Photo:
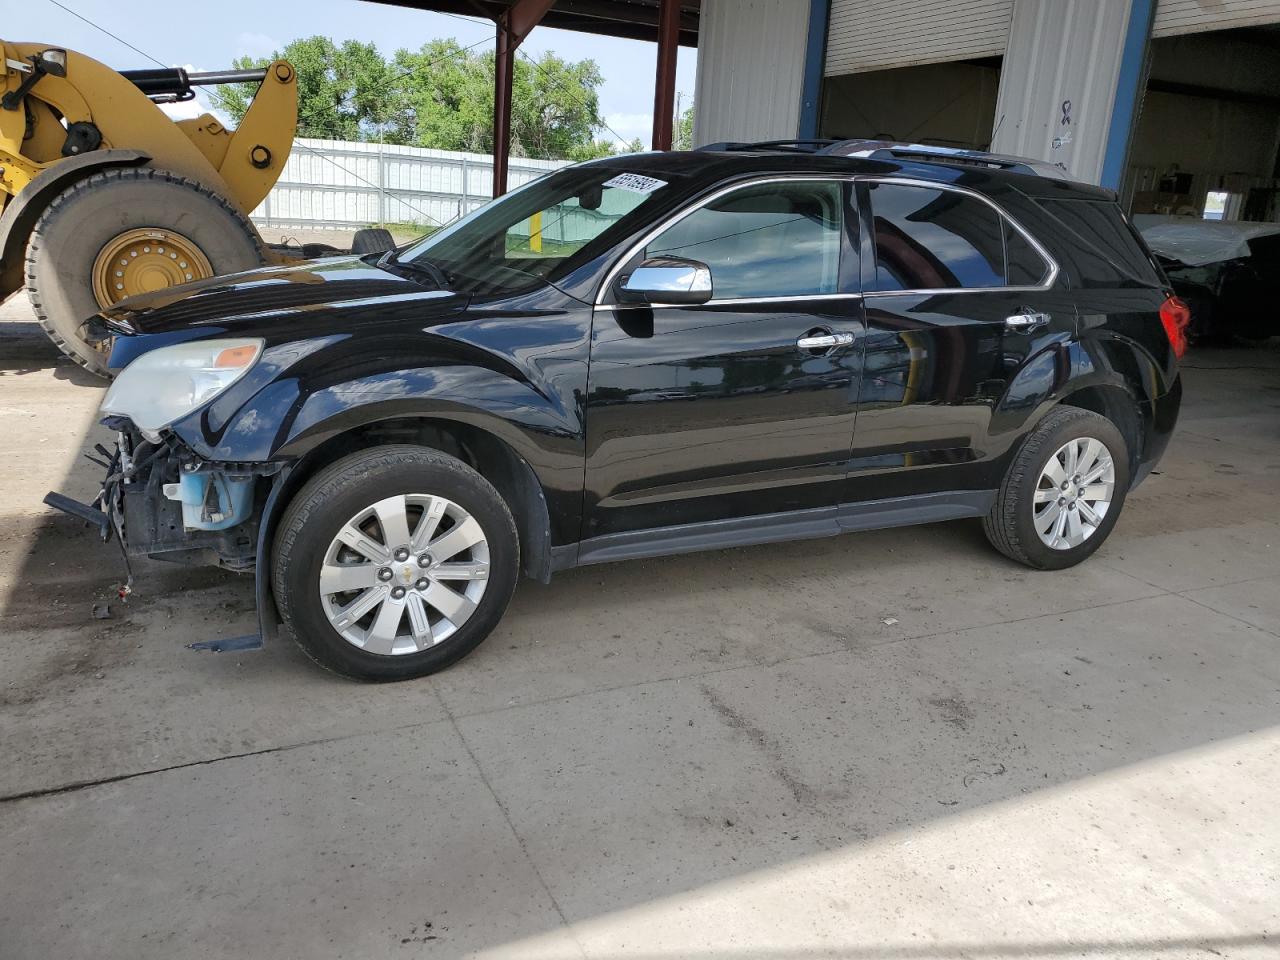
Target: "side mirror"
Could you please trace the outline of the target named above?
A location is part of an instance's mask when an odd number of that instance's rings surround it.
[[[695,305],[705,303],[712,298],[713,287],[710,267],[698,261],[672,257],[661,257],[645,260],[628,275],[624,276],[616,291],[618,300],[627,304],[668,304]]]

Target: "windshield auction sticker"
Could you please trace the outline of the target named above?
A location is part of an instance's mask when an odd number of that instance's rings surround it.
[[[624,173],[604,182],[603,186],[616,188],[636,193],[647,194],[667,185],[668,182],[633,173]]]

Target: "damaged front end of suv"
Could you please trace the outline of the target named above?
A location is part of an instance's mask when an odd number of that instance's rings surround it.
[[[177,434],[163,429],[224,392],[251,369],[264,348],[262,339],[212,339],[163,347],[139,357],[112,385],[101,407],[108,425],[118,430],[118,469],[110,474],[101,495],[107,514],[130,530],[127,550],[157,558],[212,563],[235,571],[252,568],[256,543],[256,520],[263,496],[258,478],[280,471],[277,464],[218,463],[200,458]]]
[[[388,420],[403,401],[403,378],[387,374],[411,355],[424,365],[443,348],[428,329],[456,318],[466,300],[391,264],[389,254],[327,259],[200,281],[175,290],[137,296],[110,307],[88,322],[97,336],[114,338],[109,366],[117,374],[100,406],[101,423],[116,434],[115,450],[98,446],[105,475],[99,495],[87,505],[55,492],[45,497],[46,504],[94,524],[105,540],[118,540],[125,565],[126,588],[132,590],[132,562],[143,558],[254,574],[258,635],[190,644],[196,650],[254,649],[274,636],[282,618],[272,592],[271,538],[285,501],[286,486],[307,454],[341,433]],[[387,427],[384,443],[396,438]]]
[[[81,504],[55,492],[48,495],[45,503],[96,524],[104,540],[119,540],[127,572],[130,560],[142,557],[188,564],[213,565],[237,572],[253,571],[258,554],[263,521],[273,482],[285,469],[281,463],[216,461],[202,456],[172,426],[217,398],[244,378],[261,359],[265,342],[259,338],[211,338],[158,346],[132,359],[139,346],[122,336],[117,342],[125,357],[115,362],[131,364],[114,381],[101,405],[102,424],[117,433],[114,452],[98,447],[106,456],[106,477],[93,504]],[[103,318],[121,335],[132,332],[117,319]]]
[[[124,593],[132,590],[132,560],[144,558],[251,573],[257,567],[275,489],[288,473],[288,463],[266,457],[255,460],[220,458],[209,438],[247,429],[237,413],[245,401],[325,339],[270,347],[270,339],[238,335],[233,323],[216,323],[208,316],[193,317],[193,323],[141,321],[153,307],[161,317],[184,309],[169,297],[150,297],[111,308],[90,322],[115,339],[110,364],[118,372],[101,405],[101,424],[115,433],[114,452],[99,444],[105,475],[98,497],[87,505],[54,492],[44,502],[96,526],[104,540],[118,540],[125,567]],[[194,299],[199,303],[212,294],[238,296],[235,287],[212,279]],[[261,635],[269,635],[277,624],[272,603],[259,603]],[[260,601],[266,587],[260,575],[256,590]],[[262,636],[249,638],[242,646],[257,646]],[[232,444],[221,444],[221,452],[232,452]]]

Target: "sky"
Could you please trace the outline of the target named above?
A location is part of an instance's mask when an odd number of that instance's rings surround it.
[[[155,62],[129,48],[122,40],[164,63],[196,70],[223,69],[240,55],[266,56],[296,38],[319,34],[341,41],[351,39],[373,43],[388,57],[401,47],[415,49],[432,39],[454,37],[464,46],[494,35],[494,24],[481,18],[460,18],[356,0],[226,0],[181,8],[194,14],[189,19],[179,11],[148,16],[122,16],[119,0],[2,0],[0,7],[14,5],[20,13],[6,19],[7,40],[67,46],[118,69],[153,67]],[[537,27],[520,48],[535,57],[548,50],[570,60],[594,59],[605,77],[600,92],[601,110],[608,127],[600,137],[625,142],[637,136],[646,146],[650,143],[656,44]],[[697,51],[680,48],[677,71],[677,89],[686,104],[693,96]],[[68,11],[104,27],[121,38],[114,39]],[[193,115],[192,105],[177,105],[181,115]]]

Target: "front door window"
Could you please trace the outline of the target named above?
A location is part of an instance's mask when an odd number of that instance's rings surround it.
[[[707,204],[674,224],[646,246],[645,258],[668,256],[697,260],[711,267],[714,299],[757,298],[830,294],[838,292],[843,209],[841,184],[831,182],[768,183],[742,188]]]

